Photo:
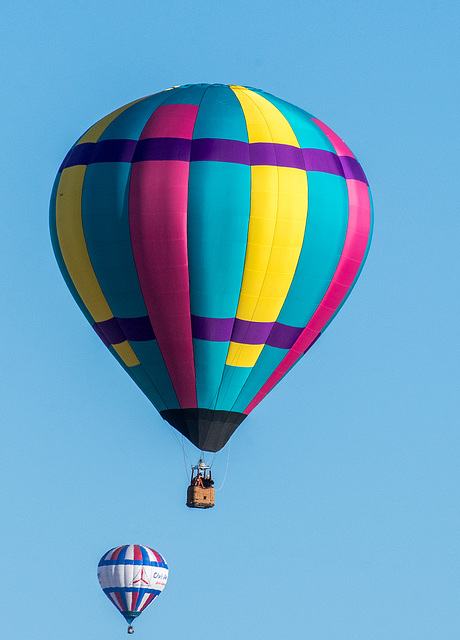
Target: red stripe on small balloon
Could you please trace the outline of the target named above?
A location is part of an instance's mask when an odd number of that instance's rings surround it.
[[[142,551],[139,545],[134,545],[134,555],[133,560],[141,560],[142,562]]]
[[[120,593],[118,592],[114,592],[113,595],[115,596],[116,600],[116,605],[119,609],[120,611],[124,611],[125,609],[125,603],[124,603]]]
[[[152,601],[158,594],[152,593],[151,593],[143,605],[140,609],[140,611],[143,611]]]

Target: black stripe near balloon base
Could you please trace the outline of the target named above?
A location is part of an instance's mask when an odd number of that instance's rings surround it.
[[[236,429],[248,415],[242,413],[227,411],[196,408],[191,408],[187,409],[171,409],[160,412],[160,415],[188,439],[200,450],[212,452],[216,452],[223,448]]]

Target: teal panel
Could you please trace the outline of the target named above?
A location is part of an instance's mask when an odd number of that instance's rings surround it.
[[[339,176],[317,172],[308,172],[308,209],[305,236],[296,271],[287,297],[278,318],[278,322],[292,326],[305,327],[316,310],[331,281],[341,255],[347,231],[348,217],[348,193],[345,179]]]
[[[150,341],[130,341],[129,343],[141,363],[143,372],[142,376],[143,384],[143,391],[145,384],[148,391],[144,391],[149,398],[155,405],[158,409],[157,403],[161,403],[162,409],[166,408],[171,409],[180,407],[161,353],[156,339]],[[131,370],[138,370],[139,366],[135,367],[125,367],[126,371],[131,375]]]
[[[129,222],[129,189],[131,164],[122,162],[90,163],[86,170],[82,196],[82,217],[86,243],[92,264],[102,290],[115,317],[127,318],[148,316],[142,295],[132,251]],[[156,341],[137,342],[133,341],[131,345],[142,365],[124,368],[159,410],[179,407],[178,402],[160,351]],[[162,92],[146,98],[121,113],[106,129],[100,139],[138,139],[149,118],[158,106],[163,103],[168,92]]]
[[[289,350],[268,346],[266,345],[257,361],[232,408],[234,411],[243,412],[267,380],[272,373],[281,362]]]
[[[130,107],[126,109],[109,124],[98,140],[119,139],[127,139],[138,140],[147,122],[157,107],[163,103],[168,98],[178,92],[177,88],[170,91],[164,91],[147,97],[134,104]]]
[[[204,93],[209,86],[208,84],[197,84],[195,85],[184,85],[177,88],[177,91],[172,90],[163,92],[165,98],[161,104],[176,104],[199,105]]]
[[[127,367],[123,361],[112,347],[109,347],[109,350],[114,357],[136,384],[158,411],[162,411],[167,407],[142,366],[141,364],[133,367]]]
[[[251,367],[236,367],[225,365],[224,373],[215,408],[218,410],[234,410],[233,406],[249,376],[252,369]]]
[[[196,387],[199,407],[215,409],[228,349],[228,342],[215,342],[196,339],[193,339],[194,356],[196,376]]]
[[[130,235],[128,205],[131,163],[111,162],[113,163],[96,163],[88,165],[85,176],[82,195],[82,216],[85,238],[92,265],[102,290],[113,313],[117,317],[128,318],[146,316],[147,312],[142,295],[132,251]]]
[[[198,316],[225,318],[234,317],[236,312],[243,273],[247,241],[250,207],[250,166],[219,162],[194,162],[190,164],[188,215],[188,249],[191,296],[191,313]]]
[[[334,147],[326,136],[317,125],[311,120],[312,116],[298,107],[276,97],[259,90],[256,90],[259,94],[271,102],[285,116],[292,128],[301,148],[311,148],[330,151],[335,153]]]
[[[234,92],[227,85],[210,85],[202,99],[194,129],[193,138],[206,138],[227,139],[248,142],[247,129],[241,105]]]
[[[210,162],[195,162],[190,164],[188,218],[188,247],[191,315],[215,318],[232,318],[236,315],[244,267],[250,207],[250,167],[232,163]],[[197,384],[198,406],[207,406],[208,399],[217,395],[224,369],[228,348],[228,342],[225,347],[219,346],[210,362],[195,358],[195,365]]]

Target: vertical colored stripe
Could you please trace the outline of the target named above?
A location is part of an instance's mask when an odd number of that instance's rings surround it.
[[[120,611],[122,612],[126,610],[125,602],[120,592],[116,591],[112,594],[111,594],[115,604]]]
[[[97,323],[109,319],[113,315],[107,303],[93,269],[87,250],[83,229],[81,215],[81,198],[86,166],[78,165],[63,170],[58,188],[56,207],[56,222],[57,232],[63,258],[67,269],[78,292],[84,303]]]
[[[187,246],[187,212],[189,163],[181,161],[145,160],[134,163],[131,176],[129,207],[130,211],[130,226],[133,250],[143,296],[151,323],[180,405],[183,409],[197,407],[191,328]],[[198,107],[194,105],[175,104],[158,107],[142,132],[140,140],[158,137],[179,136],[186,140],[191,140]]]
[[[84,233],[82,219],[82,195],[87,165],[75,165],[63,170],[56,192],[56,231],[62,257],[69,275],[83,303],[96,323],[110,319],[113,315],[100,286],[89,256]],[[96,142],[104,129],[120,114],[131,105],[127,105],[107,116],[90,128],[80,140],[76,146],[90,142]],[[118,347],[117,352],[127,366],[134,366],[140,363],[128,343]]]
[[[143,611],[154,599],[158,594],[159,593],[150,593],[143,605],[141,606],[140,611]]]
[[[346,297],[361,267],[366,254],[371,227],[371,206],[368,188],[363,182],[352,179],[346,179],[349,202],[349,211],[347,233],[341,257],[331,282],[324,297],[310,321],[292,348],[258,393],[245,409],[245,413],[249,413],[279,381],[308,349],[318,337],[325,326],[331,319]],[[334,132],[317,119],[313,119],[330,140],[340,159],[341,156],[354,158],[353,154]]]
[[[225,341],[215,342],[198,338],[195,331],[193,342],[198,407],[216,408],[228,350],[230,335],[238,304],[246,251],[250,205],[251,170],[249,165],[236,162],[224,162],[202,156],[196,161],[193,157],[190,166],[188,204],[188,247],[192,325],[194,317],[227,319],[231,328]],[[228,86],[209,86],[200,104],[194,129],[192,147],[198,142],[222,141],[248,143],[246,124],[241,106],[233,91]]]
[[[248,239],[243,279],[236,317],[245,321],[275,322],[282,307],[296,269],[303,241],[307,216],[307,197],[308,193],[306,173],[303,169],[274,166],[259,165],[251,167],[251,204]],[[303,159],[298,142],[286,118],[267,100],[258,94],[239,87],[232,87],[241,104],[246,120],[249,143],[279,144],[290,145],[297,150],[298,161],[303,167]],[[226,363],[231,366],[251,367],[255,364],[264,345],[247,345],[231,341]],[[278,150],[273,147],[275,157]]]
[[[152,552],[155,557],[156,561],[161,565],[165,564],[164,563],[163,559],[156,551],[152,549]]]

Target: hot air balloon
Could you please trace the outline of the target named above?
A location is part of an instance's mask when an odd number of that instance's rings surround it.
[[[112,549],[103,555],[98,566],[98,580],[105,594],[122,614],[128,623],[128,633],[134,633],[132,623],[160,594],[165,586],[168,578],[168,567],[164,559],[159,553],[148,547],[140,545],[125,545]]]
[[[51,198],[50,224],[53,247],[61,272],[72,294],[96,333],[166,421],[203,451],[219,451],[250,412],[315,343],[346,300],[361,271],[369,249],[372,226],[372,207],[369,187],[362,168],[350,150],[327,125],[301,109],[260,90],[241,86],[199,84],[176,87],[132,102],[95,123],[72,147],[58,171]]]

